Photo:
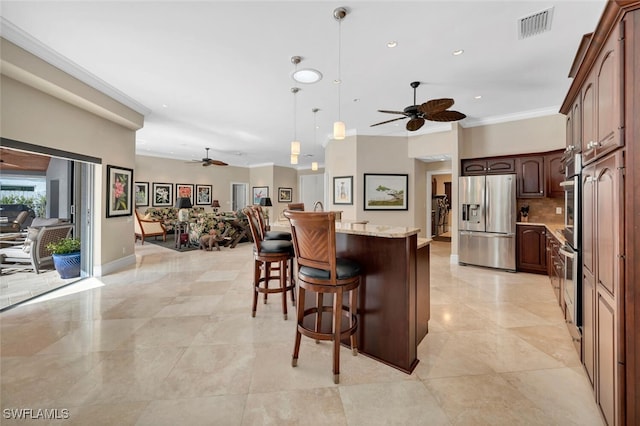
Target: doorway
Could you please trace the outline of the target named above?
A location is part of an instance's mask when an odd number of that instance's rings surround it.
[[[249,204],[248,193],[248,183],[231,183],[231,197],[232,211],[237,211],[245,207]]]
[[[436,241],[442,242],[447,244],[449,252],[451,251],[451,233],[453,216],[452,212],[453,208],[452,203],[452,174],[451,170],[440,170],[436,171],[427,171],[427,180],[430,184],[426,185],[427,189],[427,228],[430,232],[429,237]]]
[[[300,202],[305,203],[305,210],[313,211],[315,203],[319,201],[323,204],[323,210],[326,205],[325,194],[325,174],[312,174],[310,175],[304,175],[300,176]]]
[[[39,275],[29,269],[12,268],[12,264],[8,262],[2,266],[3,284],[0,294],[0,311],[9,308],[25,301],[73,283],[84,277],[93,276],[93,255],[94,229],[92,217],[93,197],[93,187],[95,168],[93,162],[83,161],[85,157],[57,150],[53,152],[48,148],[2,138],[4,158],[12,158],[10,165],[4,164],[0,167],[0,175],[2,182],[18,182],[22,179],[32,179],[36,177],[43,181],[42,192],[36,199],[43,200],[40,206],[34,209],[37,222],[30,221],[20,232],[26,234],[29,226],[50,225],[51,220],[56,219],[71,223],[73,227],[71,236],[81,239],[81,271],[80,278],[62,279],[52,266],[46,263]],[[22,203],[29,203],[28,196],[24,195],[17,198],[3,191],[1,195],[3,206],[15,204],[17,199]],[[15,243],[20,243],[20,238]]]

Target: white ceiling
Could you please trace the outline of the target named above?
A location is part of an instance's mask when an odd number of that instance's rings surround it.
[[[165,1],[73,1],[2,1],[1,16],[10,24],[115,89],[127,95],[123,101],[145,114],[145,125],[137,134],[136,153],[187,160],[203,158],[206,146],[211,148],[211,157],[239,166],[271,163],[289,167],[289,148],[294,135],[294,85],[302,89],[297,95],[297,138],[303,143],[299,168],[308,168],[313,160],[323,164],[324,146],[338,116],[337,75],[338,22],[332,16],[337,6],[347,6],[349,13],[342,23],[342,57],[341,116],[347,127],[347,134],[405,136],[443,129],[443,124],[429,122],[418,132],[408,133],[404,127],[406,120],[370,128],[371,124],[397,117],[376,111],[380,109],[399,110],[414,103],[410,81],[421,81],[416,97],[419,104],[433,98],[450,97],[457,101],[452,108],[468,115],[460,124],[465,127],[557,112],[571,81],[567,75],[582,35],[594,30],[606,0],[491,1]],[[517,20],[552,6],[554,10],[551,31],[519,40]],[[304,58],[297,68],[317,68],[325,77],[315,85],[303,85],[290,79],[295,67],[289,59],[296,54]],[[397,42],[396,49],[385,46],[391,39]],[[451,55],[457,49],[464,49],[462,56]],[[321,109],[314,117],[313,108]]]

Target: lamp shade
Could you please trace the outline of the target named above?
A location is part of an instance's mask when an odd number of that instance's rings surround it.
[[[260,206],[267,207],[268,207],[272,206],[272,202],[270,197],[264,197],[260,199]]]
[[[312,162],[312,169],[313,171],[317,171],[318,169],[318,163],[316,162]]]
[[[187,209],[192,208],[192,204],[190,198],[188,197],[178,197],[176,200],[175,208],[182,209],[186,208]]]
[[[219,200],[213,200],[211,206],[211,207],[216,208],[220,208],[221,206],[219,202]]]
[[[298,155],[293,155],[293,153],[290,157],[290,164],[294,165],[298,164]]]
[[[299,141],[292,141],[291,144],[291,155],[299,155],[300,153],[301,146]]]
[[[334,122],[333,137],[337,140],[341,140],[345,139],[346,134],[345,123],[341,121],[336,121],[338,122]]]

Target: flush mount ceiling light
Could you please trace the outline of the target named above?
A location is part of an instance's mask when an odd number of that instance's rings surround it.
[[[397,42],[395,41],[390,41],[387,43],[387,47],[390,48],[395,48],[397,46]]]
[[[460,49],[456,50],[451,53],[455,56],[458,56],[464,53],[464,50]]]
[[[322,73],[319,71],[314,69],[308,68],[298,70],[297,66],[302,60],[302,56],[291,56],[291,61],[295,66],[295,70],[291,75],[292,79],[300,83],[307,84],[312,84],[317,82],[322,79]]]

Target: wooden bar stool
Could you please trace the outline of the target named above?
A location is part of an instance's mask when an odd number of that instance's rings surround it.
[[[283,213],[290,220],[296,258],[298,265],[298,283],[299,289],[297,311],[297,327],[292,362],[293,367],[297,366],[301,337],[303,335],[317,340],[326,340],[333,341],[333,363],[334,383],[339,383],[339,358],[341,339],[349,336],[353,355],[357,355],[357,344],[355,334],[357,330],[357,293],[360,282],[361,266],[352,260],[336,257],[335,212],[301,212],[288,210]],[[332,317],[331,332],[323,331],[322,318],[324,312],[330,312]],[[305,309],[305,301],[306,291],[316,293],[316,306]],[[324,306],[323,294],[333,294],[333,306]],[[315,327],[311,328],[305,325],[304,318],[311,315],[315,316]],[[342,330],[342,318],[346,315],[349,320],[349,325]],[[346,292],[348,296],[348,306],[343,306],[343,296]]]
[[[261,205],[256,205],[251,207],[257,215],[259,221],[262,238],[264,240],[284,240],[291,241],[292,239],[291,233],[285,231],[281,231],[267,230],[265,217],[264,212]]]
[[[252,316],[255,317],[257,308],[258,294],[260,293],[264,294],[264,303],[267,304],[267,295],[270,293],[282,293],[282,307],[284,319],[287,320],[287,307],[286,292],[291,291],[291,295],[292,301],[295,301],[294,291],[295,289],[295,281],[292,276],[292,271],[288,273],[288,265],[292,263],[294,256],[293,246],[291,241],[281,240],[262,240],[259,221],[254,209],[248,207],[242,210],[246,214],[254,241],[254,278],[253,280],[254,288]],[[269,288],[269,281],[278,279],[281,286],[273,288]],[[275,271],[279,273],[276,275],[271,273]],[[273,262],[278,266],[272,267]]]

